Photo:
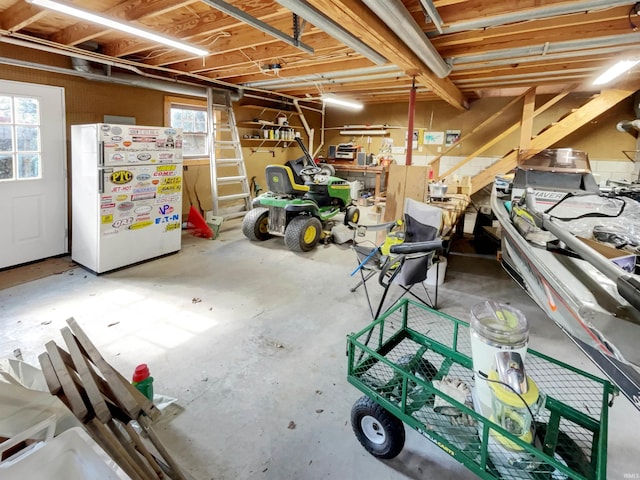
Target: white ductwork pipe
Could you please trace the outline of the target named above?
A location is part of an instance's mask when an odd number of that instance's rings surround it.
[[[448,76],[452,69],[443,59],[400,0],[363,0],[363,2],[423,61],[438,77],[443,78]]]

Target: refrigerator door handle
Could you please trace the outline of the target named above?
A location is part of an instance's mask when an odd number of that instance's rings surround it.
[[[98,165],[103,166],[105,162],[104,141],[100,141],[99,143],[98,152],[99,155],[98,160]]]
[[[107,175],[113,173],[113,169],[101,169],[99,174],[98,177],[98,193],[102,194],[103,192],[104,194],[105,179],[105,175]]]

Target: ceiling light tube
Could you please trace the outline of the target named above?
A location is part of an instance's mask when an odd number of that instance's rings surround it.
[[[598,77],[593,83],[595,85],[600,85],[605,84],[611,81],[621,75],[625,73],[640,62],[640,60],[623,60],[618,62],[611,67]]]
[[[161,44],[190,53],[200,56],[205,56],[210,55],[208,51],[190,45],[155,33],[125,24],[99,14],[90,12],[52,0],[27,0],[27,2],[45,8],[57,11],[61,13],[85,20],[99,24],[107,28],[118,30],[127,33]]]
[[[324,103],[328,103],[334,105],[355,110],[360,110],[363,108],[363,104],[358,102],[342,99],[332,95],[322,95],[321,97]]]

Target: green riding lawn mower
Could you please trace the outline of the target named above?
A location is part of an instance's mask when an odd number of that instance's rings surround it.
[[[245,216],[242,225],[243,234],[252,241],[263,241],[275,236],[283,236],[286,247],[294,252],[306,252],[312,250],[322,238],[325,231],[331,230],[331,219],[340,213],[344,213],[344,224],[357,223],[360,215],[358,208],[352,202],[349,183],[342,179],[334,177],[333,167],[329,165],[318,166],[311,157],[301,139],[295,138],[304,153],[303,157],[291,164],[302,164],[302,168],[296,172],[289,165],[270,165],[266,167],[266,177],[269,190],[253,199],[252,208]]]

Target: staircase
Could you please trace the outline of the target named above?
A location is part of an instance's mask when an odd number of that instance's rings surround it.
[[[213,215],[228,218],[242,216],[251,209],[250,190],[232,103],[230,92],[215,92],[210,91],[208,101],[210,106],[211,144],[212,149],[211,164],[211,184],[213,204]]]
[[[615,89],[604,89],[600,94],[593,97],[585,104],[564,117],[557,122],[547,127],[531,140],[530,149],[536,151],[549,148],[584,125],[588,123],[617,104],[635,93],[640,88],[640,84],[636,81]],[[478,191],[493,182],[496,175],[503,174],[514,168],[518,162],[519,151],[515,149],[472,178],[472,194]]]

